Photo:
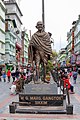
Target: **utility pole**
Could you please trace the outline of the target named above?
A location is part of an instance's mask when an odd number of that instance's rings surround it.
[[[44,27],[45,30],[45,18],[44,7],[44,0],[42,0],[42,20]]]
[[[72,53],[74,53],[74,25],[72,28]]]
[[[76,65],[76,55],[74,51],[74,39],[75,41],[74,36],[75,38],[74,34],[75,30],[75,25],[76,21],[73,21],[72,26],[73,24],[72,31],[72,49],[71,53],[72,51],[71,62],[72,65]],[[74,70],[76,66],[73,66],[73,68]]]

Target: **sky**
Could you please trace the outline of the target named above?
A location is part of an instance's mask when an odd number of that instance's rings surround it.
[[[69,31],[72,27],[72,22],[78,19],[78,15],[80,14],[80,0],[44,0],[45,6],[44,5],[45,11],[45,30],[46,32],[50,32],[52,33],[52,37],[54,40],[54,50],[55,48],[57,52],[58,51],[62,48],[66,47],[67,43],[67,32],[69,32]],[[41,21],[42,19],[42,0],[20,0],[20,7],[23,14],[22,20],[23,24],[23,28],[24,26],[27,30],[31,30],[31,34],[32,34],[38,30],[35,28],[37,21]]]

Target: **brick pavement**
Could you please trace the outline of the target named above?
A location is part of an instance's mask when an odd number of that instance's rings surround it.
[[[23,115],[19,114],[0,114],[0,120],[6,119],[7,120],[80,120],[80,115],[58,115],[44,114],[21,114]]]
[[[80,104],[80,76],[78,75],[77,79],[76,84],[73,84],[73,80],[71,77],[71,81],[70,79],[71,83],[74,87],[75,94],[70,94],[71,102],[74,106],[74,114],[80,114],[80,106],[79,108]]]
[[[54,120],[61,120],[63,119],[70,120],[74,119],[72,120],[80,120],[80,106],[79,108],[80,104],[80,78],[78,75],[77,82],[78,83],[74,84],[75,92],[75,94],[70,94],[71,104],[73,104],[74,107],[73,112],[75,114],[71,115],[54,115],[50,114],[52,115],[48,114],[46,115],[45,113],[44,115],[42,114],[37,115],[39,114],[9,114],[9,109],[8,105],[12,102],[10,101],[18,101],[18,95],[14,96],[12,96],[10,95],[10,91],[9,87],[11,86],[11,83],[7,83],[6,81],[6,83],[2,82],[0,82],[0,120],[5,120],[3,119],[10,120],[53,120],[54,117]],[[71,78],[71,82],[73,83],[73,81]]]

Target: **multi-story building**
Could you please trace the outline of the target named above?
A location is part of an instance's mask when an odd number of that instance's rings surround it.
[[[5,29],[6,33],[5,38],[5,53],[6,61],[4,62],[9,63],[15,64],[16,62],[16,46],[15,45],[16,41],[16,37],[14,33],[14,28],[16,27],[15,20],[6,19],[5,24]]]
[[[6,11],[4,3],[3,4],[2,0],[0,0],[0,64],[4,64],[3,63],[5,59],[5,11]]]
[[[80,65],[80,14],[79,17],[77,21],[74,21],[75,24],[74,25],[71,29],[69,33],[68,35],[67,33],[67,39],[68,37],[67,42],[68,40],[67,48],[68,54],[68,58],[72,56],[73,58],[72,54],[74,54],[76,55],[76,64]],[[72,33],[73,31],[72,32],[73,29],[74,26],[74,38]],[[72,51],[72,45],[74,47],[74,51]],[[74,58],[75,60],[75,55]],[[73,44],[74,42],[74,46]],[[72,52],[73,52],[74,53],[72,53]],[[69,55],[70,55],[70,56],[69,57]]]
[[[18,4],[17,4],[16,0],[10,0],[6,1],[4,0],[4,3],[6,7],[6,19],[15,20],[16,25],[16,29],[15,27],[14,32],[16,36],[16,61],[19,66],[20,62],[20,51],[22,47],[21,44],[21,28],[22,22],[21,21],[22,13],[20,9]]]
[[[70,59],[71,61],[71,57],[72,45],[72,37],[71,28],[69,32],[67,32],[67,40],[66,53],[66,64],[67,66],[71,66]]]
[[[80,66],[80,14],[78,18],[78,19],[75,24],[75,29],[74,33],[75,37],[74,43],[75,47],[74,46],[74,51],[76,55],[76,65]]]
[[[22,31],[22,48],[21,53],[22,59],[22,63],[26,66],[28,62],[28,50],[29,38],[28,34],[24,31]]]
[[[59,65],[60,63],[60,67],[65,67],[66,65],[66,52],[65,48],[62,48],[59,52],[58,59],[57,57],[58,63]]]

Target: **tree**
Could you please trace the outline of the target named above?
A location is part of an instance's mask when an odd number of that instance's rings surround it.
[[[52,51],[52,56],[53,58],[58,56],[58,53],[56,51]]]

